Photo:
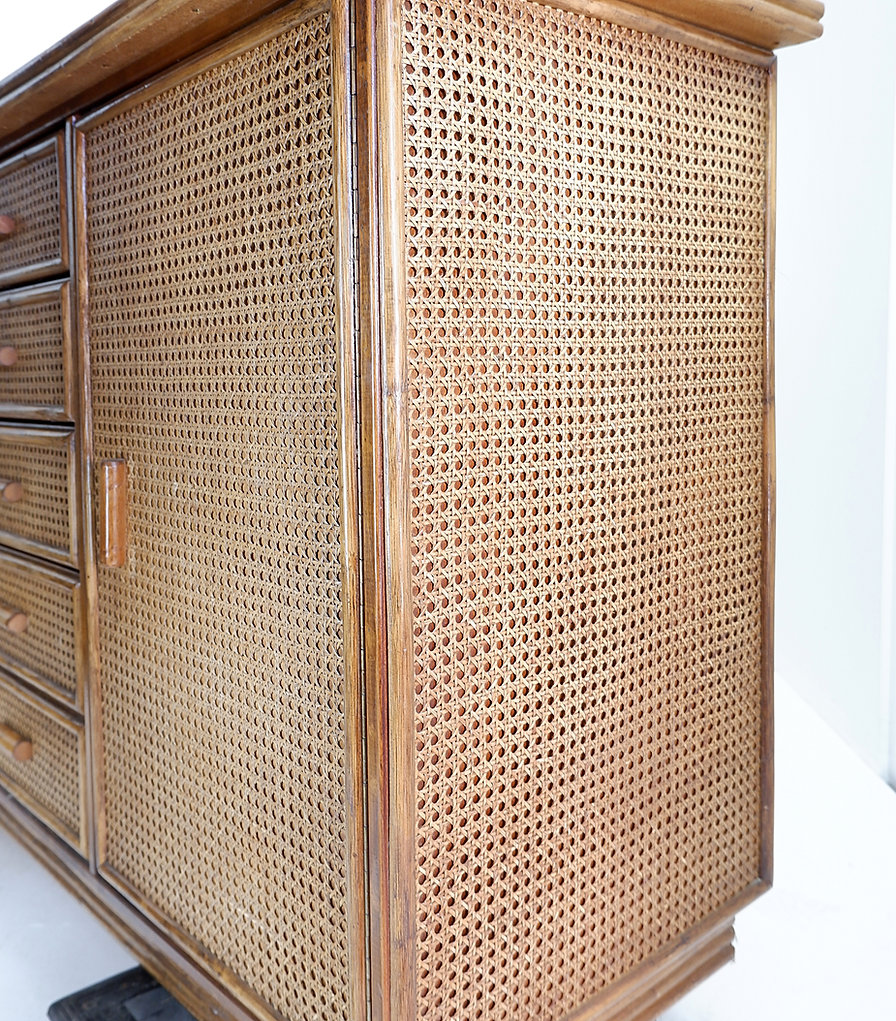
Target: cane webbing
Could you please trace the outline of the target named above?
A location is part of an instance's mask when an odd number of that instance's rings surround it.
[[[738,893],[758,874],[760,839],[760,720],[767,71],[707,52],[524,0],[409,1],[404,5],[403,62],[416,706],[418,1018],[547,1021],[558,1019]]]
[[[98,584],[107,866],[289,1021],[335,1021],[347,1016],[346,849],[343,663],[329,15],[318,15],[280,36],[111,116],[86,134],[89,335],[95,459],[125,458],[129,469],[129,551],[123,569],[100,569]]]

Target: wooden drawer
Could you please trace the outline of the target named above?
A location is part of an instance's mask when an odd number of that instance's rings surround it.
[[[80,612],[80,581],[67,572],[0,549],[0,666],[43,690],[54,697],[78,709],[81,704],[81,694],[78,643]]]
[[[24,551],[74,564],[76,559],[74,504],[74,434],[71,429],[0,426],[0,542]]]
[[[0,675],[0,784],[4,787],[61,837],[82,853],[86,855],[85,795],[86,791],[84,767],[85,757],[83,727],[35,697],[16,688],[10,680]],[[30,758],[20,762],[10,749],[16,737],[31,744]]]
[[[65,167],[63,138],[60,134],[0,164],[0,286],[62,274],[68,269],[67,217],[63,208],[64,196]]]
[[[63,281],[0,294],[0,417],[51,420],[74,420],[69,319],[69,285]]]

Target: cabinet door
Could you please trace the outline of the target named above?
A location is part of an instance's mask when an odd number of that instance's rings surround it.
[[[354,949],[363,902],[353,870],[361,826],[353,807],[357,762],[355,587],[348,570],[354,538],[349,399],[350,269],[335,257],[348,232],[341,63],[346,61],[345,13],[302,4],[82,123],[77,139],[83,190],[81,258],[85,289],[82,314],[90,405],[91,484],[97,509],[103,461],[127,463],[126,551],[122,567],[105,566],[97,539],[94,602],[96,633],[94,696],[101,872],[258,1011],[301,1021],[348,1021],[363,1006],[352,985],[364,971]]]

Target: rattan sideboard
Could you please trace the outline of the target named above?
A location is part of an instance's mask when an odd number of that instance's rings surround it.
[[[823,6],[813,0],[299,0],[121,1],[0,86],[0,818],[203,1021],[646,1021],[732,956],[733,915],[769,886],[772,874],[773,324],[775,48],[820,36]]]

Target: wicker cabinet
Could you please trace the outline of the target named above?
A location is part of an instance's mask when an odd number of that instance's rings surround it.
[[[0,470],[0,670],[0,818],[91,904],[198,1017],[248,1021],[646,1021],[732,955],[733,916],[771,882],[771,638],[774,517],[772,331],[775,47],[818,36],[822,6],[810,0],[750,4],[507,0],[217,3],[204,12],[166,0],[144,15],[123,3],[0,86],[0,200]]]

